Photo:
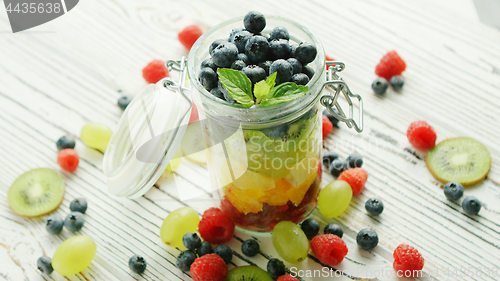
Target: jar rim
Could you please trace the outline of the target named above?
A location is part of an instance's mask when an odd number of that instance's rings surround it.
[[[224,110],[230,116],[237,116],[251,112],[256,115],[267,113],[271,109],[279,111],[288,110],[300,104],[301,106],[295,109],[309,108],[316,101],[319,96],[321,91],[313,94],[309,94],[313,85],[319,82],[320,78],[324,76],[325,70],[325,55],[323,47],[319,39],[304,26],[293,20],[283,17],[271,15],[265,15],[266,18],[274,21],[281,21],[294,26],[303,31],[306,36],[310,38],[313,42],[307,42],[314,45],[318,51],[313,63],[316,62],[316,66],[314,69],[314,75],[307,84],[309,91],[306,95],[293,101],[267,106],[263,106],[259,105],[255,107],[249,108],[233,104],[227,102],[223,102],[208,92],[197,79],[199,65],[195,65],[195,58],[203,42],[217,31],[223,28],[231,25],[237,22],[243,22],[243,16],[237,17],[223,22],[213,27],[203,34],[195,43],[189,52],[187,62],[189,79],[192,84],[204,97],[204,101],[208,101],[211,106],[218,107]],[[293,34],[290,34],[291,39],[294,38]],[[297,42],[305,42],[301,40]]]

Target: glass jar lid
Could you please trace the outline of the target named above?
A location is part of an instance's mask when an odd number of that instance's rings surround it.
[[[158,179],[163,173],[179,147],[188,123],[192,108],[192,101],[186,94],[187,89],[183,87],[185,79],[185,58],[176,62],[169,61],[168,67],[182,71],[178,85],[169,78],[164,78],[155,84],[151,84],[144,88],[140,94],[135,97],[127,107],[118,123],[117,127],[110,140],[103,159],[103,170],[108,179],[108,190],[111,194],[133,198],[143,195]]]

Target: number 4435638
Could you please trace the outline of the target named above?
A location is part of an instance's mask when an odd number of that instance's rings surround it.
[[[18,3],[13,7],[12,8],[12,3],[9,3],[6,9],[8,13],[34,13],[60,13],[62,8],[60,3],[53,3],[55,4],[49,3]]]

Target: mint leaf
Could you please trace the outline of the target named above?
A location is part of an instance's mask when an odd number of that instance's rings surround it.
[[[256,103],[258,103],[263,100],[266,100],[268,97],[271,90],[270,86],[266,83],[268,82],[263,80],[261,81],[260,81],[254,85],[254,96],[257,98]]]
[[[267,77],[266,82],[269,86],[271,90],[274,88],[275,84],[276,76],[277,76],[277,72],[275,72],[268,76],[268,79]]]
[[[286,102],[292,101],[301,97],[305,95],[308,90],[308,86],[297,85],[291,82],[287,82],[279,85],[272,89],[269,95],[268,99],[261,102],[262,105],[271,105]]]
[[[251,107],[254,103],[251,87],[251,81],[246,75],[241,72],[236,70],[223,68],[219,68],[217,71],[219,79],[225,89],[228,90],[228,94],[237,102],[241,104],[245,107]]]

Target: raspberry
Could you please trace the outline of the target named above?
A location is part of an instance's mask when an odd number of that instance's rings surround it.
[[[189,121],[188,123],[191,124],[191,123],[199,120],[199,116],[197,108],[194,102],[192,104],[192,109]]]
[[[197,40],[203,33],[203,31],[196,25],[190,25],[182,30],[182,31],[178,33],[178,39],[189,51],[191,48]]]
[[[417,121],[412,123],[411,123],[407,131],[407,137],[409,141],[415,148],[420,149],[429,149],[435,146],[436,138],[437,138],[436,134],[434,130],[427,122],[423,121]]]
[[[60,166],[62,169],[70,172],[74,172],[77,168],[79,163],[79,157],[75,150],[71,149],[63,149],[61,150],[60,150],[57,156],[57,161]]]
[[[375,74],[379,76],[384,78],[389,81],[392,76],[399,75],[406,69],[406,64],[396,52],[397,51],[390,51],[381,59],[375,70]]]
[[[199,232],[201,236],[204,240],[209,242],[213,244],[221,244],[226,242],[230,240],[234,233],[235,225],[231,219],[218,208],[211,208],[205,211],[199,224]]]
[[[368,174],[364,169],[360,168],[353,168],[342,172],[337,179],[338,180],[343,180],[347,182],[351,187],[353,192],[353,196],[359,194],[362,190],[367,180],[368,176]]]
[[[223,281],[226,277],[228,273],[228,269],[226,264],[222,258],[216,254],[207,254],[195,259],[190,268],[191,274],[191,278],[195,281]]]
[[[163,78],[168,77],[169,73],[163,61],[161,60],[153,60],[142,70],[143,76],[145,80],[149,83],[156,83]]]
[[[279,277],[278,277],[277,281],[299,281],[299,279],[295,277],[290,276],[292,275],[286,274],[288,275],[283,275]]]
[[[333,127],[333,125],[330,121],[327,116],[323,115],[322,114],[322,118],[323,124],[322,122],[323,139],[327,139],[326,138],[331,131]]]
[[[393,266],[399,277],[407,277],[416,276],[420,270],[422,270],[424,263],[424,259],[420,253],[414,247],[404,244],[400,244],[394,251],[393,255],[394,261]]]
[[[335,61],[335,59],[330,57],[327,55],[325,55],[325,60],[328,61]],[[330,65],[326,65],[326,70],[329,70],[327,69],[331,66]],[[333,66],[335,66],[334,64]]]
[[[340,263],[346,255],[348,251],[347,247],[344,241],[336,235],[332,234],[324,234],[315,236],[311,241],[310,245],[312,250],[320,261],[325,264],[329,266],[334,266]]]

